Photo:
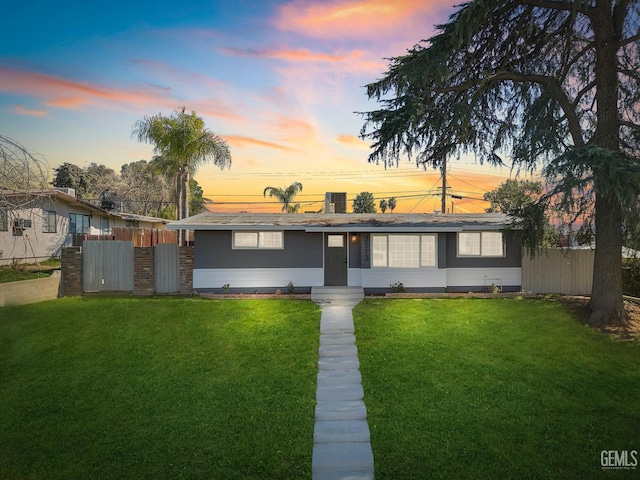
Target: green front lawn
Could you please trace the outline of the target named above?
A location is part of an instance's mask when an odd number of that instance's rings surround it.
[[[214,300],[175,298],[69,298],[0,310],[0,479],[182,478],[227,479],[310,478],[320,309],[312,302],[289,300]]]
[[[640,464],[633,470],[602,470],[601,465],[602,450],[640,451],[640,344],[618,341],[591,330],[572,319],[558,302],[546,300],[413,299],[409,300],[369,299],[358,305],[353,312],[377,479],[510,479],[539,478],[543,479],[636,478],[640,475]]]

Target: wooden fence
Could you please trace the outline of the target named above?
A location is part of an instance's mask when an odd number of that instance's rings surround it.
[[[132,241],[135,247],[151,247],[160,244],[178,243],[177,232],[163,229],[120,227],[111,227],[111,235],[72,234],[72,246],[81,246],[85,240],[94,241],[106,241],[110,240],[119,241]]]
[[[524,292],[547,293],[555,293],[569,295],[591,295],[593,270],[595,250],[582,250],[556,249],[543,249],[533,259],[525,249],[523,253],[522,264],[522,288]]]

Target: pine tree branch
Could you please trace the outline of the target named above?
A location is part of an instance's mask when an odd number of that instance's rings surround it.
[[[633,130],[640,131],[640,125],[633,123],[628,121],[620,120],[620,125],[623,126],[627,127]]]
[[[575,11],[587,14],[589,11],[588,7],[582,7],[578,6],[575,2],[561,1],[541,0],[523,0],[520,2],[524,5],[554,10]]]

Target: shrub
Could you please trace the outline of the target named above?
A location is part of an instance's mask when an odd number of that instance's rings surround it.
[[[397,282],[395,283],[390,285],[394,293],[401,293],[406,292],[406,290],[402,282]]]

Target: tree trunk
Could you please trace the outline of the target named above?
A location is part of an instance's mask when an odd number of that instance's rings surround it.
[[[622,207],[619,199],[611,192],[607,192],[599,183],[598,172],[594,172],[594,185],[596,193],[595,214],[596,244],[592,291],[590,305],[592,312],[591,323],[608,323],[621,317],[623,312],[622,265]],[[594,70],[597,92],[597,127],[590,144],[601,146],[613,151],[619,152],[620,119],[617,105],[618,97],[617,59],[618,41],[616,37],[611,1],[607,0],[597,0],[596,5],[591,14],[596,55]]]
[[[622,227],[621,210],[619,202],[614,195],[596,193],[595,219],[596,241],[592,290],[590,305],[592,312],[590,322],[594,324],[610,323],[612,320],[620,318],[623,313],[622,262]]]
[[[175,194],[176,196],[175,201],[175,205],[176,209],[175,214],[177,220],[181,220],[182,208],[182,181],[181,177],[182,175],[179,168],[176,173],[175,184]],[[184,233],[183,230],[178,230],[178,243],[181,247],[183,244],[183,237]]]
[[[190,177],[188,168],[186,168],[182,176],[181,205],[182,210],[181,213],[181,219],[188,218],[189,214],[189,181]],[[187,245],[189,240],[189,230],[184,230],[184,245]]]

